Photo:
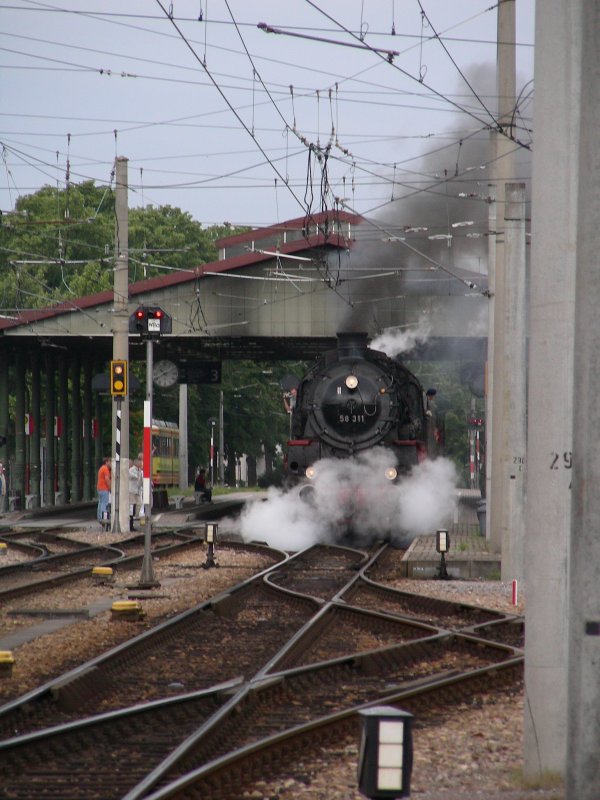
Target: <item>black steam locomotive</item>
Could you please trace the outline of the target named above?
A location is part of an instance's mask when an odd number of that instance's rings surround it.
[[[433,453],[435,446],[434,422],[428,397],[416,377],[398,361],[368,347],[366,333],[338,333],[338,349],[327,352],[301,380],[291,404],[291,431],[287,455],[287,472],[290,479],[313,479],[315,462],[327,458],[348,458],[373,448],[386,448],[392,455],[385,470],[385,477],[392,482]]]

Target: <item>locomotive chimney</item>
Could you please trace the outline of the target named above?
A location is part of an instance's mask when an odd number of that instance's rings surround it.
[[[352,332],[348,333],[342,332],[337,332],[337,338],[338,354],[340,358],[360,356],[364,355],[368,345],[368,334],[365,332]]]

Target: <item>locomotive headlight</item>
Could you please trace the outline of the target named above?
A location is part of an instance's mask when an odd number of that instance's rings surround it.
[[[345,384],[348,389],[353,390],[357,388],[359,381],[355,374],[349,374],[345,380]]]
[[[316,475],[316,470],[313,466],[309,466],[306,470],[305,474],[308,479],[312,480]]]
[[[396,479],[397,475],[398,475],[397,470],[395,467],[388,467],[385,471],[385,477],[390,481],[392,481]]]

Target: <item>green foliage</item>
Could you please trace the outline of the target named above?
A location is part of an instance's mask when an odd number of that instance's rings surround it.
[[[129,216],[130,277],[132,283],[164,272],[159,266],[169,267],[169,270],[180,270],[188,269],[217,259],[217,251],[213,239],[189,214],[171,206],[163,206],[158,208],[150,207],[143,209],[131,209]]]
[[[464,379],[466,372],[461,362],[415,362],[407,365],[419,378],[426,388],[433,387],[437,390],[435,401],[438,420],[442,424],[444,433],[444,443],[443,454],[455,464],[460,480],[460,484],[464,487],[468,486],[469,476],[469,428],[468,421],[471,416],[485,417],[484,400],[474,395],[469,384]]]
[[[91,180],[60,190],[47,186],[35,193],[18,199],[14,213],[5,217],[0,228],[0,308],[11,309],[44,307],[63,299],[80,297],[113,288],[115,224],[115,202],[112,188],[96,187]],[[222,236],[235,234],[239,231],[223,225],[205,229],[185,211],[169,206],[130,209],[129,223],[130,283],[165,273],[166,270],[188,270],[217,258],[216,240]]]
[[[190,386],[188,390],[188,422],[189,464],[193,471],[198,466],[209,468],[210,452],[211,417],[217,421],[214,430],[214,446],[219,447],[219,432],[220,394],[223,393],[224,438],[229,467],[233,466],[235,457],[244,454],[260,458],[265,450],[272,458],[269,471],[276,477],[281,468],[281,451],[289,436],[289,418],[283,406],[283,393],[279,383],[283,375],[291,372],[301,376],[307,367],[304,363],[279,362],[272,364],[250,361],[225,361],[223,365],[221,386],[208,385]],[[154,416],[173,421],[178,420],[178,386],[157,393],[154,403]],[[234,482],[233,473],[228,482]]]
[[[114,200],[111,192],[95,187],[91,181],[58,192],[47,185],[35,194],[19,198],[16,204],[15,214],[6,218],[0,230],[0,305],[6,308],[43,307],[61,299],[108,288],[112,282],[112,263],[109,259],[113,251],[114,229]],[[71,264],[75,261],[86,263]]]
[[[111,289],[114,285],[115,199],[112,187],[97,187],[91,180],[59,190],[47,185],[34,194],[18,198],[14,213],[4,215],[0,229],[0,308],[11,310],[46,307],[64,299],[73,299]],[[204,228],[187,213],[170,206],[130,209],[128,238],[130,259],[129,276],[130,283],[163,274],[171,270],[189,270],[217,258],[216,240],[241,231],[228,225]],[[199,393],[190,387],[189,427],[192,446],[190,464],[207,463],[209,433],[206,421],[210,415],[218,418],[218,390],[202,387]],[[130,361],[130,367],[139,380],[142,388],[130,395],[130,452],[140,451],[143,437],[143,403],[146,379],[144,363]],[[154,417],[178,421],[178,387],[155,394]],[[232,436],[232,444],[239,429],[245,444],[251,434],[232,418],[226,417]],[[103,405],[103,428],[106,437],[110,437],[112,404],[106,401]],[[246,383],[257,382],[254,374]]]

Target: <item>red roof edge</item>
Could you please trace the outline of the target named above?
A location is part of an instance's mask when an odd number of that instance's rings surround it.
[[[256,241],[289,230],[296,230],[301,229],[308,225],[321,225],[328,221],[357,224],[364,220],[360,215],[341,210],[337,211],[327,211],[315,213],[278,223],[265,228],[256,228],[243,233],[220,239],[215,242],[218,248],[229,247],[249,241]]]

